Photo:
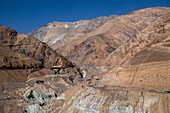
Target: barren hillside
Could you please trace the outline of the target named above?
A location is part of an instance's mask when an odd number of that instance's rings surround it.
[[[0,78],[0,112],[5,113],[21,113],[25,112],[32,113],[46,113],[50,112],[55,113],[139,113],[169,113],[170,111],[170,57],[170,8],[162,7],[157,7],[153,8],[141,9],[125,15],[118,16],[108,21],[99,27],[94,29],[90,32],[79,34],[75,28],[74,36],[70,39],[65,37],[52,46],[54,48],[62,54],[62,55],[53,50],[46,44],[36,39],[31,36],[19,34],[15,30],[1,26],[0,27]],[[85,29],[91,27],[88,23]],[[45,28],[45,26],[39,29],[37,33],[39,33],[39,30]],[[68,60],[61,55],[67,56]],[[48,24],[52,25],[56,22]],[[50,29],[48,25],[48,31]],[[76,66],[82,66],[79,68]]]
[[[29,35],[33,36],[42,41],[46,43],[56,49],[57,48],[59,48],[72,41],[73,40],[77,39],[94,30],[102,25],[108,21],[116,17],[113,15],[108,17],[107,16],[99,17],[89,20],[81,20],[74,22],[59,22],[55,21],[44,26],[40,28],[33,31],[34,32],[29,33]]]

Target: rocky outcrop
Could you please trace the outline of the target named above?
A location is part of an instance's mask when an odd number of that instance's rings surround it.
[[[67,113],[72,112],[82,112],[87,113],[85,112],[100,113],[125,113],[142,112],[140,113],[151,112],[158,113],[160,112],[165,113],[169,111],[170,110],[168,106],[169,106],[168,100],[169,98],[169,94],[163,94],[155,92],[149,92],[142,90],[141,91],[135,90],[124,89],[120,87],[109,89],[111,90],[104,88],[98,88],[90,87],[82,88],[73,89],[71,90],[77,93],[72,93],[72,95],[67,98],[68,96],[69,91],[64,93],[64,98],[61,99],[56,101],[56,103],[60,101],[65,101],[60,106],[60,108],[57,108],[57,104],[54,104],[52,108],[52,112],[63,112]]]
[[[42,63],[39,61],[38,61],[31,57],[27,57],[26,55],[22,54],[19,53],[14,51],[8,47],[6,47],[0,46],[0,52],[1,50],[0,57],[0,83],[13,82],[25,81],[27,79],[27,75],[32,72],[31,71],[31,70],[34,71],[32,70],[40,69],[42,67]]]
[[[0,46],[0,52],[1,50],[0,57],[1,62],[0,67],[0,69],[25,69],[38,68],[42,67],[42,65],[40,61],[38,61],[31,57],[27,57],[26,55],[22,54],[19,53],[14,51],[8,47]]]
[[[3,112],[9,112],[13,113],[17,111],[14,109],[18,108],[18,113],[25,112],[31,113],[34,112],[41,112],[45,113],[46,112],[50,112],[52,108],[52,106],[55,102],[57,100],[62,98],[58,96],[60,95],[65,91],[71,88],[76,85],[80,82],[82,81],[81,77],[69,74],[66,76],[48,75],[41,77],[32,78],[24,82],[11,83],[7,84],[4,87],[0,86],[4,89],[0,92],[0,111]]]

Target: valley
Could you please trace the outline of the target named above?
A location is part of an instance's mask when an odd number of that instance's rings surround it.
[[[0,112],[5,113],[59,113],[170,113],[170,37],[170,7],[153,7],[139,10],[123,15],[117,16],[115,15],[99,17],[89,20],[81,20],[74,22],[59,22],[55,21],[33,31],[27,35],[19,33],[13,29],[4,26],[0,26],[0,108]]]

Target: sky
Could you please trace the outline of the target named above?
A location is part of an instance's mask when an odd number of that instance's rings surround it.
[[[170,0],[0,0],[0,25],[2,25],[6,27],[10,27],[16,30],[21,33],[28,33],[45,25],[51,22],[55,21],[59,21],[63,22],[70,21],[70,22],[77,21],[81,19],[90,19],[101,16],[118,15],[126,14],[131,12],[135,10],[151,7],[155,7],[159,6],[164,7],[170,7]]]

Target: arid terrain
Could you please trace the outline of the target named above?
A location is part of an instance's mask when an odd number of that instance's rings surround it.
[[[74,113],[170,113],[170,7],[154,7],[135,11],[125,15],[116,16],[114,15],[108,17],[104,16],[95,18],[90,20],[82,20],[74,22],[53,22],[33,31],[27,35],[21,34],[14,30],[0,25],[0,100],[0,113],[24,113]]]

